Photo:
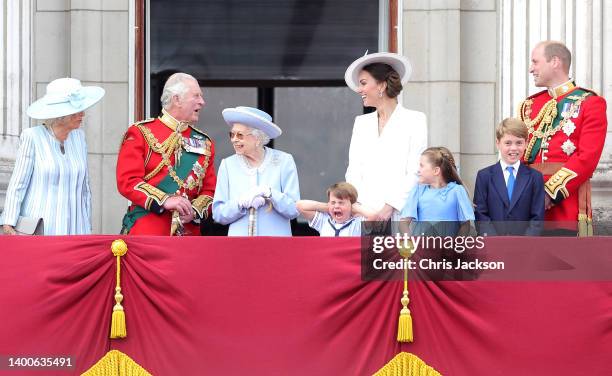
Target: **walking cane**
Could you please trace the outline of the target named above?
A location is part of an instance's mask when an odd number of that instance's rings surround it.
[[[256,228],[256,218],[257,220],[256,213],[256,209],[252,207],[249,209],[248,230],[248,236],[255,236],[257,231]]]

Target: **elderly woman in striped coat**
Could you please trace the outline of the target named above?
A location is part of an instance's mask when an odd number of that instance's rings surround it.
[[[84,87],[79,80],[71,78],[59,78],[48,84],[45,96],[28,106],[27,113],[30,118],[44,120],[44,124],[26,129],[22,132],[20,145],[15,165],[6,194],[5,208],[1,218],[4,233],[8,235],[16,234],[15,227],[20,217],[43,218],[45,235],[71,235],[91,233],[91,195],[87,159],[87,146],[84,133],[80,128],[84,115],[84,110],[98,102],[104,95],[104,89],[94,86]]]

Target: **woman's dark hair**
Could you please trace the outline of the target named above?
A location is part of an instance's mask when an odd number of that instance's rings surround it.
[[[456,184],[463,185],[458,173],[457,170],[454,158],[449,150],[445,147],[429,147],[421,154],[427,157],[434,167],[440,167],[441,174],[446,183],[453,182],[453,180]]]
[[[403,88],[401,82],[399,74],[389,65],[384,63],[374,63],[363,66],[363,70],[368,72],[377,82],[386,82],[387,86],[386,91],[387,96],[391,98],[397,97]]]

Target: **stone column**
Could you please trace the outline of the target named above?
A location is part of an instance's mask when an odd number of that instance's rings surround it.
[[[84,85],[95,85],[103,87],[107,93],[101,103],[86,112],[84,124],[89,150],[89,165],[93,198],[93,233],[117,233],[120,229],[120,222],[127,203],[117,192],[114,174],[118,149],[124,132],[128,125],[128,2],[123,0],[9,0],[0,6],[0,20],[6,20],[6,25],[0,21],[0,29],[2,33],[0,54],[5,54],[5,59],[0,59],[0,66],[6,74],[6,81],[0,80],[2,135],[0,142],[0,198],[2,203],[18,145],[18,136],[24,128],[36,124],[27,118],[24,111],[30,103],[44,94],[46,85],[55,78],[70,76],[80,79]]]
[[[107,91],[102,102],[89,111],[85,129],[87,136],[89,151],[89,164],[93,197],[93,224],[95,233],[118,233],[121,226],[121,219],[128,203],[117,193],[115,171],[118,150],[124,133],[128,125],[128,2],[123,0],[72,0],[69,17],[70,35],[67,39],[70,49],[69,59],[71,75],[82,80],[85,85],[99,85]]]
[[[404,0],[403,27],[403,52],[413,63],[414,73],[404,93],[404,102],[407,107],[425,112],[428,116],[429,146],[447,146],[454,155],[459,165],[461,175],[468,188],[472,190],[477,170],[495,161],[494,134],[493,130],[498,117],[496,102],[497,94],[497,38],[498,34],[496,4],[495,0],[483,1],[467,1],[449,0],[427,1]]]
[[[19,137],[21,130],[29,126],[29,122],[25,113],[30,97],[30,27],[31,1],[7,0],[0,5],[0,130],[1,134],[0,141],[0,209],[3,208],[6,191],[19,143]]]
[[[426,112],[429,124],[429,145],[443,145],[449,147],[460,163],[460,174],[468,187],[472,190],[477,170],[495,161],[497,156],[494,145],[494,127],[503,118],[516,115],[518,103],[527,96],[538,91],[528,73],[530,51],[537,42],[547,39],[562,40],[574,54],[571,74],[579,85],[593,89],[608,99],[612,99],[612,25],[604,21],[612,17],[612,8],[603,0],[585,0],[580,2],[569,0],[550,1],[522,0],[435,0],[403,0],[403,53],[411,59],[414,67],[413,76],[404,93],[404,102],[407,107]],[[612,218],[603,208],[612,206],[612,137],[607,137],[606,144],[600,163],[593,177],[593,192],[594,214],[598,220]],[[608,123],[612,110],[608,106]]]

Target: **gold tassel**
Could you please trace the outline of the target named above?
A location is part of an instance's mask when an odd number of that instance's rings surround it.
[[[397,341],[400,342],[413,342],[413,329],[411,313],[408,307],[409,302],[408,291],[408,260],[412,253],[413,245],[410,241],[410,243],[399,249],[399,253],[403,256],[405,261],[404,266],[404,283],[403,294],[401,300],[402,307],[399,318],[398,326]]]
[[[113,242],[111,248],[113,255],[116,256],[116,281],[115,296],[114,296],[116,303],[113,309],[110,336],[111,339],[123,338],[127,337],[126,326],[124,307],[120,304],[123,300],[123,295],[121,294],[120,279],[120,264],[121,266],[120,258],[126,254],[128,250],[126,243],[123,240],[119,239],[114,241]]]
[[[579,214],[578,219],[578,236],[581,237],[589,236],[588,233],[588,221],[587,223],[588,218],[586,214]],[[591,226],[591,233],[592,231],[592,224]]]
[[[412,319],[410,311],[407,307],[409,300],[408,295],[408,291],[405,287],[401,301],[403,307],[400,312],[398,327],[397,342],[413,342],[413,336]]]

